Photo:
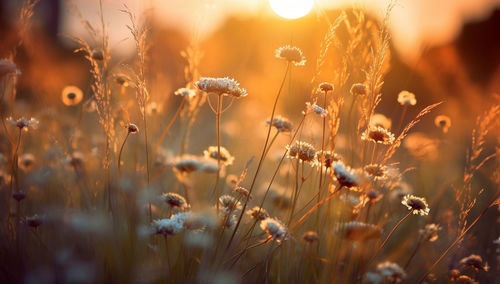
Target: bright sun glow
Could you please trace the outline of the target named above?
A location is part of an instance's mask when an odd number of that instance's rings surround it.
[[[275,13],[282,17],[290,19],[294,19],[299,18],[305,16],[312,8],[315,0],[269,0],[271,7]]]

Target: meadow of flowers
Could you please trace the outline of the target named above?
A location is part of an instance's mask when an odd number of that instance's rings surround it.
[[[467,120],[475,121],[472,128],[463,128],[441,109],[448,102],[436,100],[425,106],[411,90],[391,90],[391,95],[381,91],[390,66],[388,16],[394,4],[388,7],[385,19],[377,24],[358,9],[343,10],[336,19],[330,19],[318,54],[305,55],[300,46],[288,44],[286,36],[269,59],[280,63],[279,79],[259,78],[275,91],[265,95],[273,102],[261,121],[250,121],[251,140],[228,134],[229,126],[248,125],[250,119],[242,110],[256,88],[244,83],[250,80],[200,73],[203,46],[194,43],[184,47],[184,83],[168,93],[152,87],[150,44],[151,23],[146,15],[138,15],[126,6],[120,6],[130,21],[126,28],[135,44],[135,57],[117,62],[109,45],[105,15],[97,3],[101,22],[89,23],[71,6],[89,35],[88,39],[69,36],[75,47],[74,56],[88,61],[89,86],[68,85],[59,91],[57,104],[39,103],[43,98],[20,97],[16,86],[24,72],[15,62],[28,34],[32,15],[37,13],[37,0],[25,0],[20,11],[18,40],[0,62],[1,121],[0,200],[0,278],[2,283],[262,283],[496,283],[499,276],[500,237],[499,219],[500,177],[498,135],[500,104],[492,104]],[[307,92],[294,91],[291,82],[301,75],[310,83]],[[293,97],[303,107],[294,113],[282,106]],[[394,115],[379,113],[380,100],[391,103]],[[336,64],[329,64],[328,51],[334,49],[341,52]],[[312,74],[297,73],[306,65],[314,66]],[[168,106],[159,103],[165,95],[172,98]],[[459,152],[449,150],[455,145],[464,145]]]

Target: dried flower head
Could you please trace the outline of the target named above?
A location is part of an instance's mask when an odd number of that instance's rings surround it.
[[[269,215],[267,211],[263,208],[261,208],[257,206],[256,206],[251,209],[247,210],[246,213],[248,215],[253,219],[258,220],[256,221],[261,221],[269,217]]]
[[[367,175],[375,180],[383,180],[387,178],[387,167],[383,165],[379,164],[371,164],[364,166],[364,170]]]
[[[333,91],[334,89],[334,85],[330,83],[326,82],[323,82],[319,84],[319,89],[326,93],[330,91]]]
[[[382,127],[388,130],[390,129],[392,125],[392,121],[384,115],[379,113],[374,113],[370,119],[370,124],[369,122],[370,127],[374,128],[375,127]]]
[[[319,240],[318,234],[316,232],[312,231],[307,231],[303,234],[302,238],[305,242],[310,243],[311,243],[315,242]]]
[[[14,118],[10,117],[6,119],[7,122],[23,130],[27,131],[29,127],[37,128],[36,127],[39,123],[37,119],[32,118],[29,120],[28,120],[24,117],[22,117],[17,120],[13,120],[13,119]]]
[[[479,282],[475,281],[470,276],[466,275],[460,275],[454,279],[453,283],[458,284],[479,284]]]
[[[283,59],[295,65],[296,66],[301,66],[305,65],[306,61],[305,57],[303,55],[302,51],[298,48],[294,46],[287,45],[276,49],[275,54],[276,58]]]
[[[378,274],[382,276],[384,280],[388,280],[390,282],[400,282],[406,277],[406,273],[404,271],[398,264],[391,262],[386,261],[377,265],[377,269],[376,270]]]
[[[253,197],[250,193],[248,189],[245,188],[240,186],[237,186],[233,188],[233,191],[237,193],[243,197],[245,199],[252,200],[253,198]]]
[[[451,126],[451,120],[448,116],[444,115],[438,115],[435,119],[434,121],[435,125],[443,131],[443,133],[447,133],[449,129]]]
[[[380,228],[374,225],[356,221],[351,221],[340,225],[336,230],[343,232],[343,238],[353,241],[364,241],[372,239],[380,238],[382,231]]]
[[[19,165],[19,167],[26,171],[30,170],[34,165],[35,163],[35,159],[34,155],[30,153],[25,153],[27,154],[23,154],[20,158]]]
[[[328,111],[325,109],[321,107],[314,103],[314,104],[309,103],[311,102],[306,102],[306,108],[308,113],[311,112],[313,112],[323,118],[327,116],[328,115]]]
[[[382,194],[376,190],[372,189],[366,192],[365,197],[368,202],[374,203],[380,200],[383,196],[383,194]]]
[[[0,62],[0,78],[1,78],[7,75],[20,75],[21,73],[17,68],[16,64],[10,60],[5,59],[1,59]]]
[[[128,123],[126,126],[128,133],[135,134],[139,132],[139,128],[137,127],[138,126],[132,123]]]
[[[178,88],[174,93],[174,95],[184,97],[186,97],[190,99],[194,98],[196,95],[197,94],[195,90],[187,88]]]
[[[475,254],[471,254],[470,256],[462,258],[459,263],[459,264],[462,268],[470,268],[476,271],[480,270],[484,271],[488,271],[489,267],[487,263],[483,263],[483,260],[481,256]]]
[[[417,197],[413,195],[405,195],[401,203],[406,206],[409,210],[411,210],[413,214],[417,214],[422,216],[430,214],[429,213],[430,209],[425,199],[426,198]]]
[[[285,225],[279,220],[275,218],[271,218],[269,217],[263,220],[262,220],[260,224],[260,228],[267,233],[268,237],[276,241],[277,242],[281,242],[287,240],[289,237],[289,233]]]
[[[36,228],[40,226],[40,225],[44,223],[45,219],[43,216],[40,216],[36,214],[35,215],[26,217],[26,224],[31,227]]]
[[[395,139],[394,134],[382,127],[378,126],[376,127],[371,127],[367,128],[365,132],[362,133],[361,139],[367,141],[371,141],[375,143],[378,143],[388,145],[393,144]]]
[[[246,90],[239,87],[239,83],[233,79],[227,78],[228,77],[222,78],[217,78],[203,77],[195,83],[196,88],[207,93],[213,93],[219,95],[225,95],[238,98],[247,96],[248,94]]]
[[[424,228],[419,230],[419,234],[422,239],[423,240],[427,241],[432,242],[436,241],[438,238],[438,231],[442,229],[441,228],[439,225],[435,224],[426,224]]]
[[[210,160],[203,157],[194,156],[185,154],[179,157],[176,157],[171,165],[176,169],[182,173],[190,173],[196,171],[211,173],[216,173],[218,168],[216,163],[211,159]]]
[[[20,192],[16,192],[12,193],[12,198],[19,202],[25,199],[27,195],[25,194],[27,193],[22,192],[18,191]]]
[[[293,159],[298,159],[302,162],[308,162],[314,164],[315,162],[316,151],[312,145],[308,143],[301,141],[297,141],[292,145],[288,145],[286,146],[287,152],[287,157]]]
[[[131,78],[126,75],[122,73],[117,73],[119,74],[115,74],[113,77],[114,82],[120,86],[125,87],[126,87],[130,86],[131,82],[133,82]]]
[[[165,236],[178,234],[183,228],[183,220],[180,218],[175,218],[175,214],[172,218],[167,218],[158,220],[154,220],[152,224],[152,230],[153,234],[160,234]]]
[[[333,152],[328,150],[321,150],[316,153],[316,155],[317,165],[320,166],[321,164],[322,159],[323,161],[323,166],[327,169],[331,168],[333,164],[334,163],[340,161],[340,156]]]
[[[398,96],[397,100],[401,105],[405,106],[406,105],[415,105],[416,103],[417,102],[414,94],[408,91],[404,90],[398,94]]]
[[[221,210],[219,214],[219,225],[224,228],[230,228],[234,226],[236,224],[237,220],[237,219],[236,215],[232,214],[226,210]]]
[[[223,195],[219,197],[219,203],[222,209],[223,210],[228,213],[232,212],[236,210],[240,210],[242,209],[242,205],[241,204],[238,200],[233,197],[229,195]]]
[[[354,170],[347,166],[342,163],[344,162],[339,161],[334,164],[333,167],[334,174],[337,180],[340,185],[348,188],[357,187],[361,184],[361,180],[358,171]]]
[[[186,209],[190,207],[185,198],[182,196],[176,193],[169,192],[167,193],[163,193],[162,196],[163,201],[172,207],[178,208],[182,210]]]
[[[73,106],[78,104],[82,101],[83,97],[83,93],[81,89],[75,86],[67,86],[63,88],[61,95],[62,101],[64,105],[69,106]]]
[[[275,117],[274,116],[272,126],[276,128],[278,132],[291,132],[292,130],[292,123],[287,119],[286,118],[279,115]],[[265,121],[268,125],[270,124],[270,120]]]
[[[221,146],[220,149],[220,161],[221,161],[223,165],[228,166],[233,164],[234,160],[234,158],[229,152],[226,148]],[[207,150],[204,150],[204,157],[207,159],[213,159],[217,161],[219,157],[218,154],[218,147],[216,146],[209,146]]]
[[[368,89],[366,85],[361,83],[356,83],[351,86],[350,93],[354,96],[358,95],[363,96],[361,95],[366,95],[368,91]]]

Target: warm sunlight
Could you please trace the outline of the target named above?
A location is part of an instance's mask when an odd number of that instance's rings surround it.
[[[306,15],[312,8],[315,0],[269,0],[271,7],[275,13],[282,17],[289,19],[294,19],[302,17]]]

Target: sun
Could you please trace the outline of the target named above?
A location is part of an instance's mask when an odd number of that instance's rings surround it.
[[[294,19],[302,17],[306,15],[312,8],[315,0],[269,0],[271,7],[275,13],[282,17],[289,19]]]

